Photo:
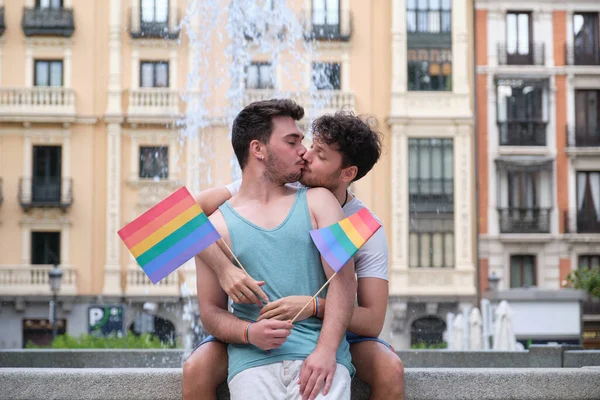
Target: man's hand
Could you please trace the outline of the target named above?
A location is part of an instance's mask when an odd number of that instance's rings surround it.
[[[307,303],[312,298],[309,296],[289,296],[274,301],[266,305],[261,309],[258,321],[265,319],[272,319],[284,321],[293,319]],[[302,312],[296,320],[297,321],[305,320],[313,315],[313,305],[309,304]]]
[[[325,397],[331,386],[337,366],[335,350],[325,350],[317,347],[306,359],[302,365],[299,381],[299,389],[303,400],[312,400],[316,398],[323,387],[322,393]]]
[[[266,303],[268,303],[268,297],[262,290],[260,286],[264,285],[265,281],[255,281],[239,268],[232,266],[220,272],[217,276],[220,285],[228,295],[235,303],[255,304],[262,308],[261,298]]]
[[[251,344],[263,350],[269,350],[281,347],[281,346],[286,340],[295,326],[288,321],[264,320],[252,324],[249,329],[248,334],[248,339]]]

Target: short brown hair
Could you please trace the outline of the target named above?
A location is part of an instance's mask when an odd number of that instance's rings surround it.
[[[275,117],[290,117],[297,121],[303,118],[304,114],[304,109],[291,99],[273,99],[254,102],[245,107],[236,117],[233,122],[232,133],[232,144],[234,152],[242,169],[246,166],[248,159],[250,143],[254,140],[258,140],[262,143],[268,143],[273,130],[273,123],[272,119]]]
[[[375,119],[371,117],[360,117],[349,111],[339,111],[332,115],[324,115],[316,119],[312,125],[312,130],[315,140],[325,143],[341,153],[342,157],[342,169],[351,166],[356,166],[358,170],[357,174],[353,181],[357,181],[367,174],[378,160],[381,154],[381,133],[371,128],[375,125]]]

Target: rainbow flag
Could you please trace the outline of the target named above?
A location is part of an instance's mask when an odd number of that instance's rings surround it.
[[[213,243],[221,237],[186,187],[182,187],[117,232],[129,250],[151,281],[155,284]]]
[[[310,231],[311,238],[325,260],[336,273],[349,261],[364,244],[381,226],[379,222],[374,218],[367,208],[363,208],[350,216],[328,227]]]

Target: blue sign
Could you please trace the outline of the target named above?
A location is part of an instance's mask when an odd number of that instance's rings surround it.
[[[123,306],[93,305],[88,308],[88,333],[104,336],[112,334],[122,335],[124,332],[123,320],[124,314]]]

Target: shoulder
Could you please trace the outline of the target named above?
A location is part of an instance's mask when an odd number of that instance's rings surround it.
[[[320,187],[310,188],[306,189],[307,200],[310,202],[313,202],[317,204],[322,201],[329,202],[334,201],[332,202],[337,202],[337,200],[333,194],[328,190],[324,188]],[[298,189],[302,191],[302,188]]]

